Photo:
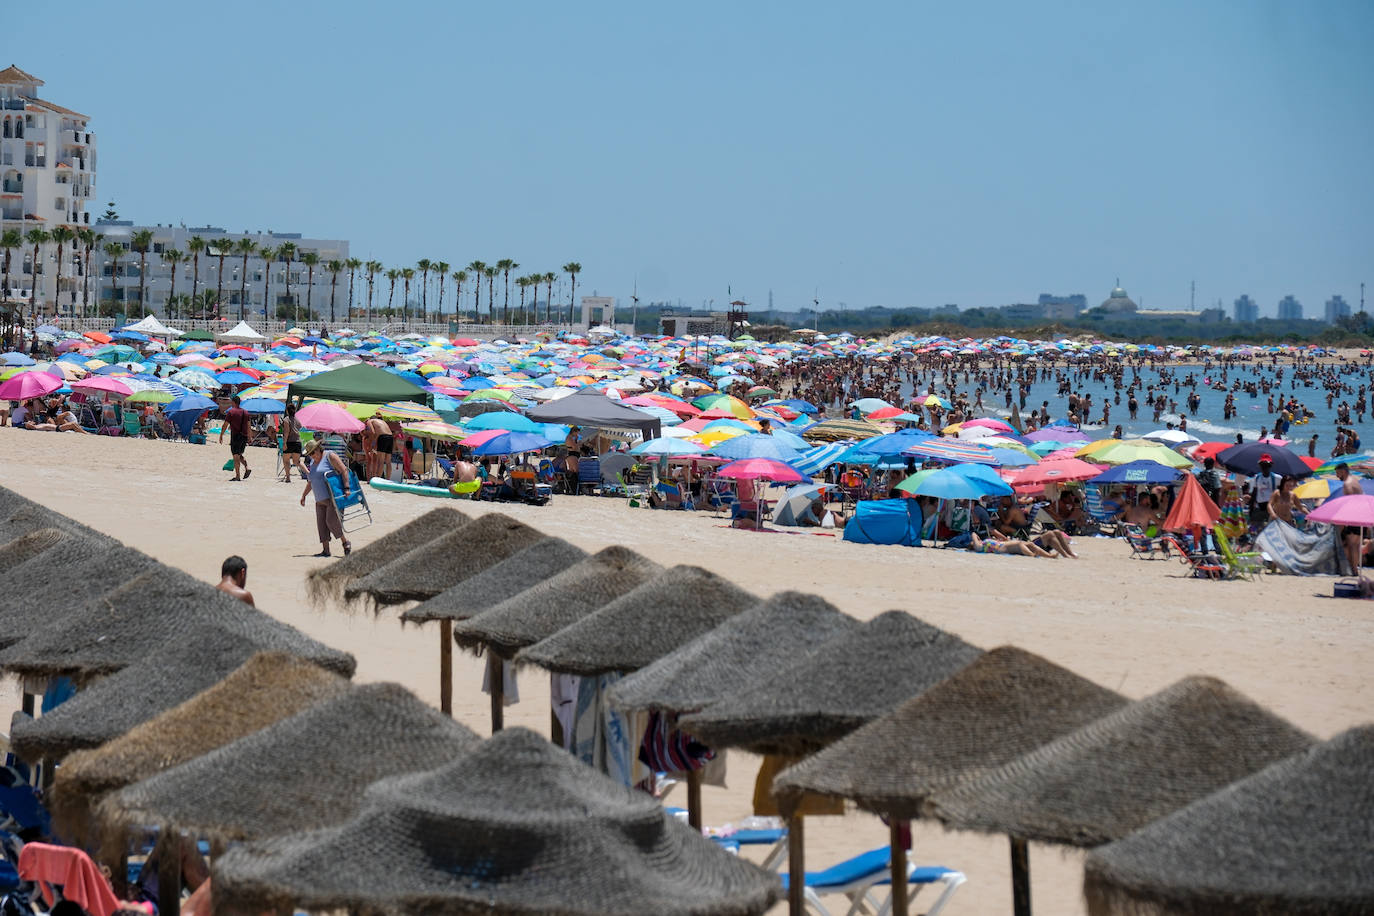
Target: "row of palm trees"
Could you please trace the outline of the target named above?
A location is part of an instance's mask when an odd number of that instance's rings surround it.
[[[314,273],[318,269],[330,274],[329,322],[337,323],[336,302],[340,276],[347,272],[347,314],[354,314],[355,284],[360,271],[366,283],[366,318],[370,321],[374,313],[374,294],[379,276],[388,282],[386,309],[376,309],[377,314],[396,315],[393,305],[398,280],[402,285],[401,323],[408,322],[411,283],[419,273],[421,294],[420,317],[427,322],[432,316],[427,304],[431,273],[439,280],[436,314],[442,320],[447,279],[455,285],[453,313],[462,313],[464,288],[471,288],[473,320],[482,322],[481,291],[486,280],[486,322],[496,324],[495,283],[499,276],[503,282],[500,324],[511,324],[510,275],[521,266],[512,259],[501,259],[490,265],[478,260],[452,273],[448,261],[420,259],[415,267],[387,268],[379,261],[354,259],[322,261],[313,251],[299,252],[294,242],[259,247],[250,237],[215,245],[196,235],[187,241],[187,252],[165,248],[159,256],[171,269],[171,286],[168,297],[169,318],[181,307],[189,314],[221,316],[226,257],[240,258],[239,319],[245,318],[249,257],[263,259],[263,303],[270,302],[271,264],[284,264],[286,304],[279,307],[278,316],[300,321],[300,297],[292,295],[291,263],[300,262],[307,270],[305,314],[313,318]],[[52,230],[34,229],[23,235],[17,230],[6,230],[0,240],[4,252],[3,273],[4,290],[9,293],[12,252],[31,244],[33,265],[37,265],[42,244],[56,244],[57,276],[62,276],[62,260],[67,247],[83,250],[81,318],[89,314],[89,277],[92,251],[101,250],[111,267],[111,300],[119,300],[119,264],[124,258],[138,255],[138,303],[146,302],[147,258],[153,247],[153,231],[144,229],[132,234],[127,247],[88,228],[59,226]],[[551,322],[563,318],[562,307],[555,312],[552,302],[552,285],[559,274],[550,271],[516,276],[515,281],[520,297],[517,315],[521,323],[538,322],[538,287],[546,287],[544,320]],[[201,256],[218,259],[217,283],[213,296],[199,289]],[[582,264],[570,261],[561,268],[571,279],[567,321],[573,323],[576,281]],[[192,287],[190,294],[178,296],[176,286],[179,265],[191,261]],[[29,303],[32,321],[37,322],[37,283],[32,284]],[[534,309],[527,308],[527,295]]]

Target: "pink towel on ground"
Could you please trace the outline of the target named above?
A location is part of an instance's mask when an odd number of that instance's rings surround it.
[[[21,851],[18,867],[20,879],[40,882],[45,901],[51,907],[53,900],[48,885],[58,885],[64,898],[77,904],[93,916],[110,916],[118,907],[118,902],[106,878],[85,852],[76,848],[29,842]]]

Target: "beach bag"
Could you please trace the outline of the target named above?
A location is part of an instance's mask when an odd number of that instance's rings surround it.
[[[1340,598],[1358,598],[1362,597],[1362,590],[1359,578],[1346,578],[1335,581],[1333,589],[1333,597]]]
[[[827,510],[819,526],[824,529],[832,529],[836,527],[835,517],[832,511]]]
[[[234,468],[234,461],[231,457],[222,467],[222,471],[232,471]]]

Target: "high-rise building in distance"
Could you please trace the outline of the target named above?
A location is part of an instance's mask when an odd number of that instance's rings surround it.
[[[1259,319],[1259,306],[1248,294],[1243,294],[1233,302],[1234,309],[1233,313],[1235,322],[1253,322]]]
[[[1279,302],[1277,316],[1279,320],[1287,320],[1291,321],[1303,319],[1303,306],[1292,294],[1284,296]]]
[[[1351,314],[1351,307],[1338,293],[1326,301],[1324,318],[1327,323],[1335,324],[1342,318],[1348,318]]]

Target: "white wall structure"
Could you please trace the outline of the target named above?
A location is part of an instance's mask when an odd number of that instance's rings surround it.
[[[95,192],[96,136],[88,128],[89,117],[38,97],[43,81],[13,65],[0,71],[0,231],[16,230],[25,235],[34,228],[50,231],[56,227],[89,228],[92,221],[85,205]],[[28,302],[31,288],[37,290],[36,303],[44,314],[70,315],[81,299],[81,248],[69,246],[61,259],[61,277],[57,276],[57,245],[50,243],[40,246],[38,264],[32,264],[32,245],[12,253],[10,301]]]
[[[581,315],[583,327],[591,327],[600,325],[615,326],[615,301],[614,297],[594,296],[582,296],[581,301]]]
[[[294,301],[303,317],[307,306],[324,319],[329,319],[332,275],[327,267],[330,261],[347,262],[350,244],[346,240],[306,238],[299,233],[275,232],[231,232],[212,226],[135,225],[126,221],[97,221],[93,228],[103,236],[101,247],[112,242],[123,245],[127,252],[118,260],[118,277],[113,276],[115,264],[102,252],[96,261],[100,301],[123,303],[125,314],[185,315],[186,307],[168,308],[168,297],[173,294],[172,267],[163,255],[170,250],[181,252],[174,292],[178,297],[208,290],[220,297],[220,315],[225,317],[243,315],[248,318],[276,318],[279,305]],[[139,254],[129,247],[134,234],[145,230],[152,233],[152,244],[147,254],[146,305],[139,304]],[[264,259],[257,253],[266,248],[278,250],[286,243],[295,246],[289,269],[291,300],[287,300],[287,266],[282,260],[273,260],[267,280],[267,312],[264,316]],[[340,274],[333,294],[337,321],[347,317],[349,276],[346,267]],[[361,271],[355,276],[354,305],[360,309],[365,303],[365,281]],[[319,255],[311,286],[309,267],[300,260],[307,252]],[[237,243],[245,239],[252,241],[254,252],[247,257],[247,271]],[[199,256],[198,274],[190,243],[197,237],[206,244]],[[385,296],[374,296],[374,306],[385,305]],[[225,251],[222,277],[220,251]]]

